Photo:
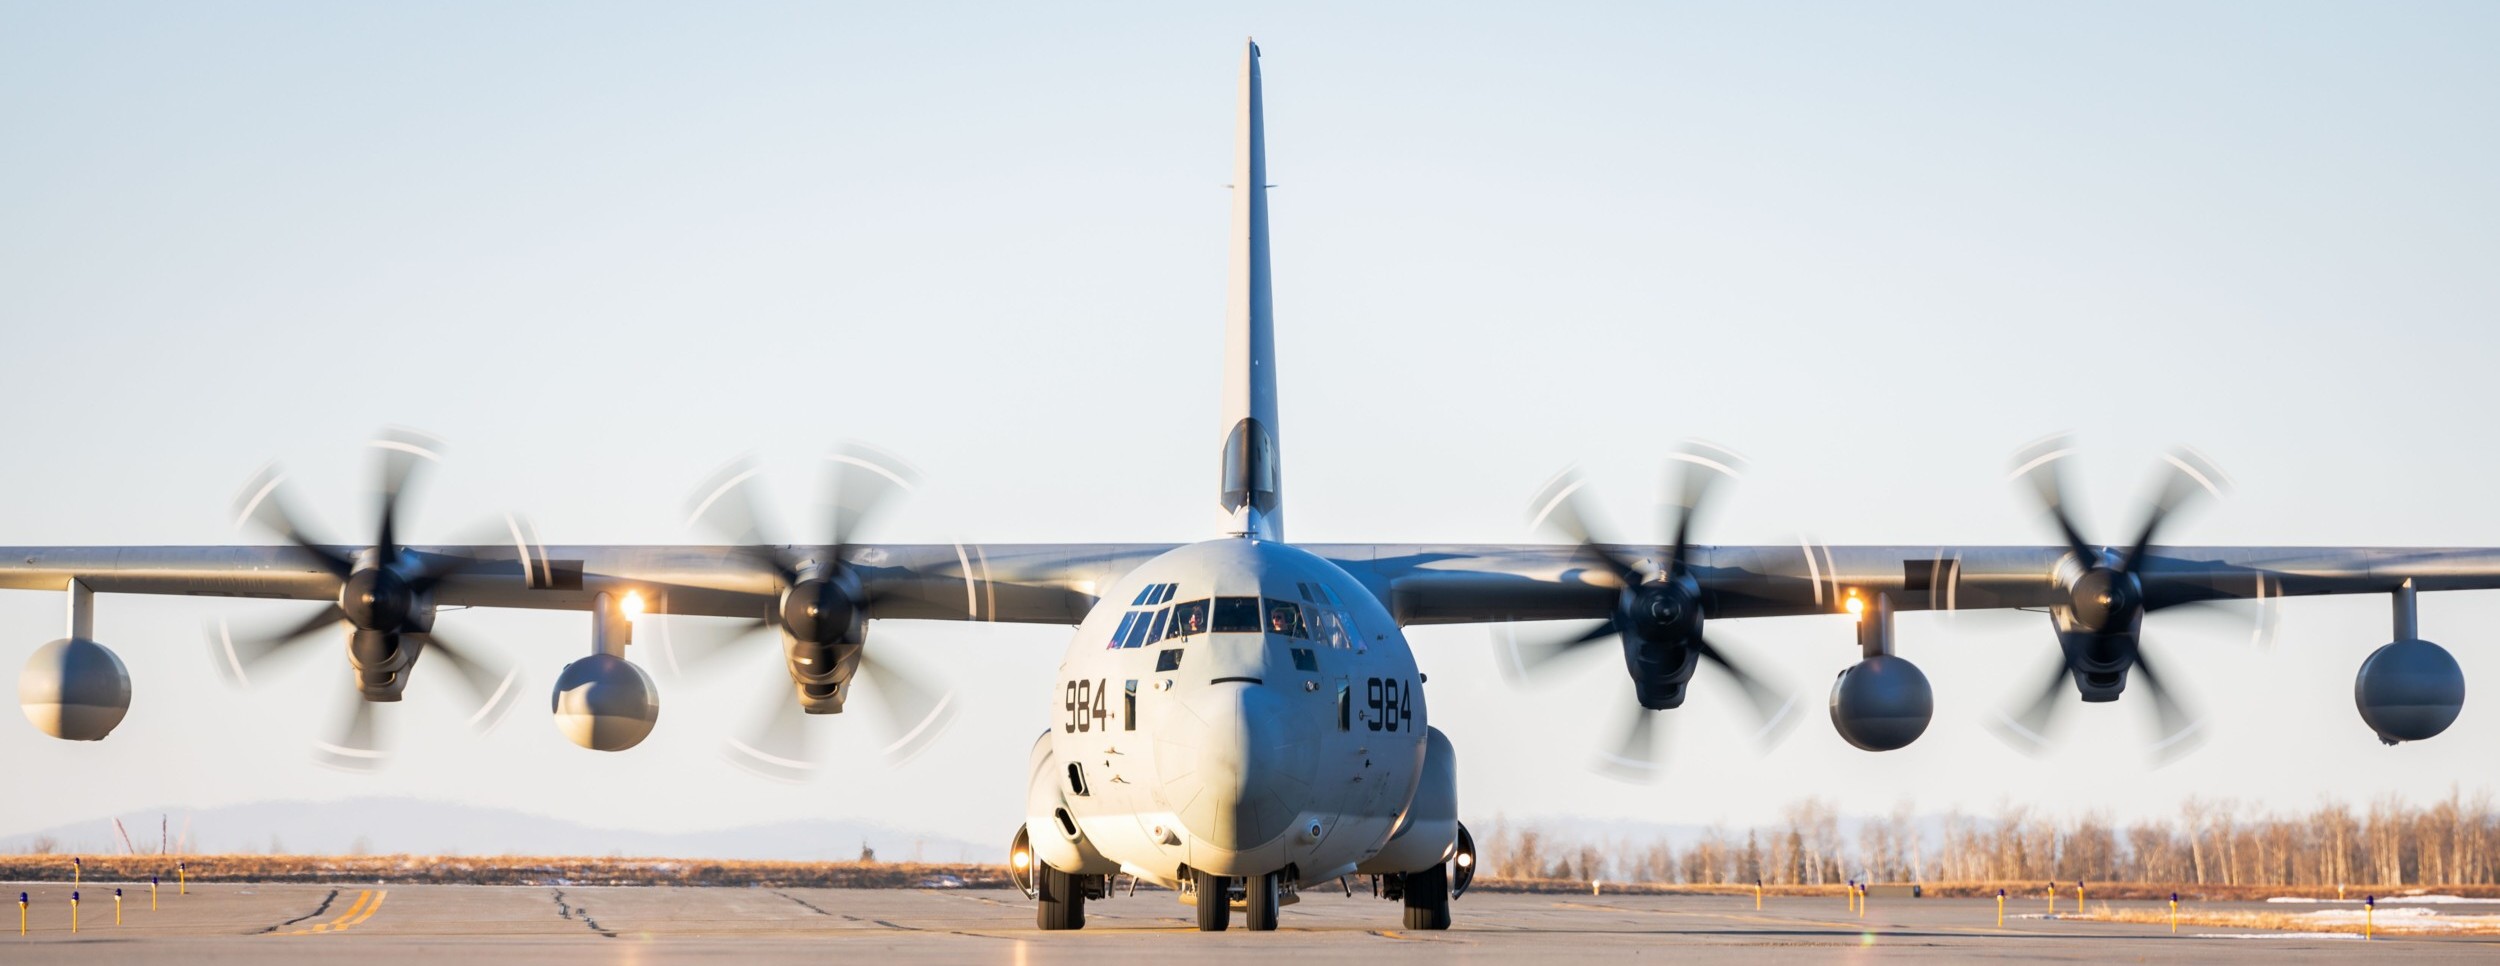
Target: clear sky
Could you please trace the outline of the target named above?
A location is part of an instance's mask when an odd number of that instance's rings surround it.
[[[2177,543],[2500,545],[2491,370],[2500,360],[2500,9],[2484,3],[1647,5],[1236,5],[30,4],[0,5],[0,544],[234,543],[226,506],[264,460],[283,458],[340,539],[365,531],[363,438],[385,423],[425,427],[455,446],[419,503],[418,540],[517,509],[555,542],[674,542],[686,493],[722,459],[760,449],[796,498],[811,456],[836,438],[867,439],[914,459],[933,484],[884,529],[888,540],[1179,541],[1212,536],[1228,180],[1239,42],[1254,33],[1265,48],[1290,537],[1313,541],[1519,541],[1536,485],[1569,461],[1587,466],[1620,520],[1647,520],[1663,453],[1687,435],[1735,446],[1755,463],[1706,536],[1724,543],[2045,543],[2047,531],[2003,476],[2017,445],[2071,428],[2097,539],[2117,542],[2161,448],[2192,442],[2235,474],[2240,493],[2175,530]],[[1747,746],[1732,691],[1707,682],[1674,720],[1669,782],[1625,787],[1582,770],[1631,697],[1607,660],[1525,692],[1502,683],[1482,629],[1416,631],[1437,724],[1458,742],[1465,813],[1746,823],[1809,793],[1867,812],[2016,801],[2140,816],[2199,793],[2292,806],[2487,785],[2500,728],[2500,608],[2484,593],[2427,596],[2423,632],[2457,648],[2474,699],[2446,737],[2381,749],[2351,710],[2351,672],[2389,633],[2383,600],[2295,601],[2270,652],[2237,631],[2154,618],[2151,637],[2213,713],[2214,743],[2183,765],[2148,770],[2133,706],[2087,708],[2051,757],[2021,758],[1979,728],[2050,656],[2045,620],[1903,619],[1902,648],[1940,689],[1929,736],[1889,756],[1849,750],[1817,716],[1768,756]],[[392,770],[366,778],[319,770],[305,752],[347,682],[331,653],[233,693],[214,678],[199,631],[206,618],[280,619],[300,604],[104,597],[97,630],[133,667],[137,704],[111,741],[76,746],[0,723],[0,832],[150,806],[368,794],[431,796],[662,830],[832,814],[1006,842],[1064,629],[883,623],[872,640],[949,673],[972,711],[926,756],[889,769],[871,716],[821,722],[831,776],[799,788],[752,780],[712,754],[744,721],[755,680],[661,681],[667,702],[655,737],[622,756],[573,749],[530,703],[487,738],[462,733],[443,679],[417,674]],[[1855,646],[1838,618],[1715,625],[1818,705]],[[538,691],[588,645],[586,617],[456,613],[445,621],[522,659]],[[59,595],[0,594],[0,666],[61,633]]]

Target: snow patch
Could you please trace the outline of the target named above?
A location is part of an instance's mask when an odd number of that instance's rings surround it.
[[[2460,897],[2452,895],[2426,894],[2418,895],[2383,896],[2378,899],[2379,906],[2400,905],[2469,904],[2500,904],[2500,899]],[[2337,899],[2298,897],[2271,897],[2263,901],[2281,904],[2344,904],[2359,907],[2364,903],[2362,898]]]

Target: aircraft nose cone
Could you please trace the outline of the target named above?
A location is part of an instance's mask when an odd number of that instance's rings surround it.
[[[1156,743],[1157,775],[1189,838],[1193,864],[1208,871],[1235,874],[1222,864],[1226,853],[1244,852],[1274,841],[1290,827],[1309,803],[1316,762],[1316,736],[1297,726],[1282,695],[1262,685],[1229,682],[1205,687],[1184,698]]]

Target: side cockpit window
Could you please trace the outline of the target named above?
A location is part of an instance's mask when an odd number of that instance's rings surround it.
[[[1212,619],[1212,630],[1217,633],[1238,632],[1259,633],[1263,628],[1260,599],[1256,597],[1219,597],[1214,600]]]
[[[1150,639],[1149,632],[1157,615],[1152,612],[1137,612],[1134,617],[1120,646],[1127,649],[1143,647]]]
[[[1209,601],[1202,599],[1179,604],[1173,607],[1166,638],[1184,638],[1207,632]]]
[[[1270,599],[1266,603],[1267,611],[1266,628],[1268,632],[1299,639],[1308,639],[1308,634],[1300,605],[1286,600]]]

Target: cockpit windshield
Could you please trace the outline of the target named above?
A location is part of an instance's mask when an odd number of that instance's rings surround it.
[[[1242,632],[1257,633],[1263,629],[1260,602],[1258,597],[1219,597],[1214,600],[1212,619],[1212,630],[1219,633],[1230,632]]]

